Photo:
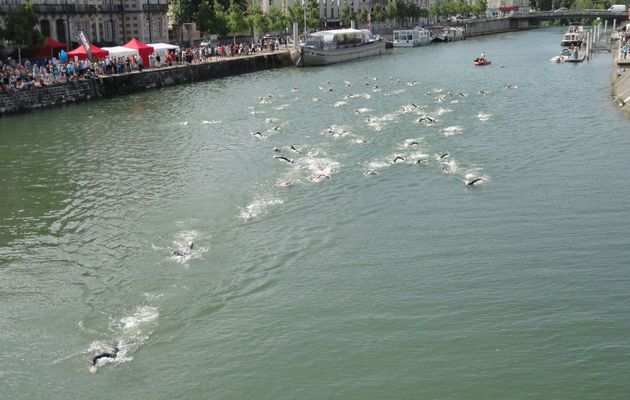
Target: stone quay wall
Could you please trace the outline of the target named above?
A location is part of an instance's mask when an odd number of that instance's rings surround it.
[[[618,39],[611,44],[613,59],[613,64],[611,69],[612,73],[612,88],[611,95],[614,103],[618,105],[622,111],[623,111],[630,116],[630,61],[626,62],[626,60],[620,60],[620,50],[619,52],[620,44]]]
[[[32,90],[22,90],[11,93],[0,93],[0,116],[27,112],[66,104],[97,100],[103,98],[111,98],[152,89],[181,84],[190,83],[214,79],[262,70],[285,67],[292,65],[288,51],[281,50],[272,53],[261,54],[216,60],[211,62],[188,65],[180,65],[118,75],[105,76],[97,78],[52,85],[45,87],[37,87]]]
[[[470,21],[464,24],[466,37],[470,37],[493,34],[508,32],[513,31],[530,29],[529,21],[526,19],[517,19],[501,18],[503,19]]]

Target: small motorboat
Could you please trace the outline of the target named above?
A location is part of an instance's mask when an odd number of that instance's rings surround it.
[[[487,65],[491,64],[491,61],[487,59],[483,58],[478,58],[473,61],[474,63],[474,65],[480,66]]]

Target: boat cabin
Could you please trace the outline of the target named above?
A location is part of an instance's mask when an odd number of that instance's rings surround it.
[[[330,50],[353,47],[360,46],[374,40],[372,34],[369,30],[343,29],[338,30],[320,31],[309,34],[306,40],[305,47],[323,50]]]
[[[423,29],[416,29],[410,30],[393,30],[393,47],[415,47],[421,45],[430,43],[430,31]]]

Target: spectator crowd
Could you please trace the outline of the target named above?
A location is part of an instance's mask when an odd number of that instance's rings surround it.
[[[144,70],[143,63],[141,57],[136,54],[124,57],[112,57],[108,56],[99,60],[64,60],[58,57],[40,58],[33,60],[25,59],[20,63],[10,58],[6,61],[0,60],[0,93],[12,93],[23,90],[34,90],[39,87],[45,88],[50,85],[94,78],[98,76],[129,73]],[[277,40],[264,40],[257,43],[249,42],[200,46],[152,53],[149,57],[149,68],[159,68],[176,65],[193,64],[215,61],[222,58],[252,55],[264,51],[273,51],[281,44]]]

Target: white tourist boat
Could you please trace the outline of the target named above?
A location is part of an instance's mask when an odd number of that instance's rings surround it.
[[[561,42],[561,46],[566,47],[571,46],[575,46],[580,47],[585,40],[586,36],[586,32],[584,29],[584,27],[576,23],[571,23],[566,33],[565,33]]]
[[[421,28],[417,28],[412,30],[393,30],[393,47],[416,47],[420,46],[427,45],[431,42],[431,36],[430,31]]]
[[[300,56],[296,61],[296,65],[301,66],[313,66],[324,65],[379,55],[384,53],[385,49],[385,42],[379,37],[373,35],[369,30],[363,29],[340,29],[336,30],[320,31],[309,34],[304,44],[299,48]]]

